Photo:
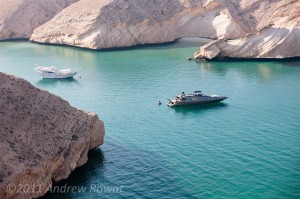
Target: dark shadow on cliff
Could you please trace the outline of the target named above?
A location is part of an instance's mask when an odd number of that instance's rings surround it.
[[[45,43],[31,42],[40,45],[56,47],[63,47],[71,49],[75,49],[83,51],[96,52],[107,52],[122,51],[137,50],[151,48],[152,50],[156,48],[160,49],[161,48],[170,48],[174,46],[177,48],[184,48],[188,46],[191,47],[195,47],[199,48],[200,46],[205,44],[209,42],[198,42],[194,43],[185,41],[184,42],[185,44],[181,46],[179,45],[178,47],[178,43],[182,43],[183,42],[181,39],[183,38],[179,38],[173,41],[158,43],[153,43],[139,44],[131,46],[118,47],[114,47],[99,49],[92,49],[81,47],[64,44],[55,44]]]
[[[123,51],[139,49],[144,48],[152,47],[156,47],[161,46],[161,47],[166,46],[171,46],[175,44],[178,40],[178,39],[176,40],[167,42],[157,43],[153,43],[139,44],[131,46],[118,47],[114,47],[99,49],[93,49],[82,47],[65,44],[46,43],[36,42],[31,42],[38,45],[51,46],[65,47],[66,48],[75,49],[84,51],[97,52],[102,52],[119,51]]]
[[[25,41],[29,41],[29,39],[27,38],[10,38],[6,39],[0,39],[0,42],[10,42]]]

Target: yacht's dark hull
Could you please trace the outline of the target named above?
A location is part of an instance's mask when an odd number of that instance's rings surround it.
[[[226,97],[218,97],[214,99],[198,100],[189,100],[189,99],[177,101],[172,103],[171,100],[168,104],[168,106],[173,107],[180,106],[197,105],[201,105],[215,103],[220,102],[228,98]]]

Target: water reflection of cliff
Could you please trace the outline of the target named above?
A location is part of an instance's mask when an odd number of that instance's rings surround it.
[[[275,77],[281,75],[289,73],[293,73],[293,70],[287,70],[287,66],[300,66],[300,62],[295,60],[287,62],[285,61],[273,61],[275,60],[267,61],[251,61],[253,60],[244,61],[238,60],[234,61],[227,60],[223,61],[216,61],[200,62],[199,65],[200,73],[204,73],[211,72],[216,74],[221,77],[224,77],[228,75],[228,73],[237,72],[243,77],[250,78],[258,78],[262,80],[267,80]]]
[[[85,49],[77,48],[78,47],[64,46],[66,45],[61,46],[57,45],[53,45],[37,44],[38,45],[34,50],[36,54],[42,56],[46,55],[49,56],[66,58],[77,59],[92,59],[96,56],[94,51]]]

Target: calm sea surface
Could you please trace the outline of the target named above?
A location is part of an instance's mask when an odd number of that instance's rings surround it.
[[[89,154],[89,160],[86,165],[74,171],[68,180],[55,185],[60,187],[63,193],[47,194],[45,198],[175,198],[286,198],[300,198],[300,59],[281,62],[275,61],[212,61],[204,63],[195,63],[184,60],[195,52],[201,44],[181,41],[171,44],[110,51],[93,51],[69,47],[41,45],[18,41],[16,42],[0,42],[0,71],[22,77],[36,86],[62,97],[75,107],[89,111],[96,112],[105,123],[106,132],[104,145]],[[186,93],[201,89],[204,93],[226,95],[230,98],[217,105],[170,108],[166,106],[167,98],[171,98],[184,90]],[[53,65],[62,68],[79,68],[80,72],[74,80],[44,80],[33,71],[34,64]],[[63,186],[73,186],[86,190],[76,191],[64,191]],[[162,101],[164,105],[157,105],[158,100]]]

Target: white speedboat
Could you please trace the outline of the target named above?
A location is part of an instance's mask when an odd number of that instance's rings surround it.
[[[52,66],[48,67],[42,66],[36,66],[38,67],[34,68],[36,72],[42,76],[44,78],[73,78],[78,72],[71,69],[57,69],[56,67]]]

